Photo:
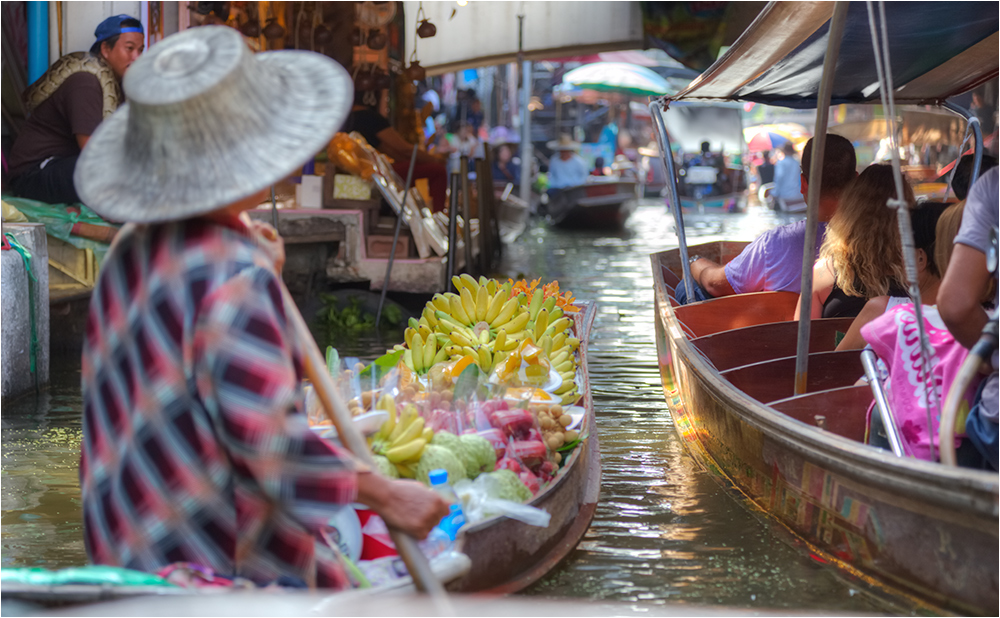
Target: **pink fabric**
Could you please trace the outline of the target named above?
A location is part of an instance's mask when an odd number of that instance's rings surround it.
[[[927,415],[924,397],[919,338],[914,305],[907,303],[891,309],[862,328],[862,335],[889,370],[889,377],[885,385],[890,408],[898,426],[905,449],[910,456],[930,460],[930,441],[927,429]],[[928,402],[933,412],[935,446],[937,442],[938,413],[968,351],[954,339],[941,320],[935,307],[924,305],[923,310],[925,329],[933,351],[930,361],[933,388],[929,390]],[[963,398],[956,427],[964,429],[960,432],[956,429],[956,448],[960,437],[964,435],[965,418],[971,406],[980,378],[975,379]]]

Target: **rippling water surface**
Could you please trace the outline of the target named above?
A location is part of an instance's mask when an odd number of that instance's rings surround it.
[[[660,386],[654,341],[652,278],[648,254],[677,246],[672,223],[662,206],[648,201],[635,212],[624,231],[609,233],[552,230],[537,221],[507,250],[498,275],[559,279],[561,288],[599,304],[590,350],[590,370],[597,414],[603,472],[601,496],[593,524],[576,550],[555,570],[525,593],[531,595],[587,597],[647,604],[680,603],[766,610],[824,610],[870,613],[909,611],[877,600],[861,583],[847,579],[789,542],[784,532],[747,508],[737,494],[695,464],[674,432]],[[74,359],[54,359],[53,387],[45,394],[4,405],[2,420],[2,566],[65,567],[85,563],[81,532],[77,467],[80,438],[79,362]],[[686,225],[689,245],[722,238],[750,240],[761,231],[787,221],[765,210],[739,215],[688,215]],[[378,356],[386,347],[371,341],[367,357]],[[356,353],[365,356],[364,344]]]

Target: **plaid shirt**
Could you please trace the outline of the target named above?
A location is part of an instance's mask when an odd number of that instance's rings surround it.
[[[91,300],[82,359],[84,435],[80,468],[86,548],[91,561],[152,572],[178,561],[202,564],[221,574],[246,577],[262,585],[283,576],[297,577],[311,586],[342,588],[350,585],[338,553],[321,541],[319,532],[341,506],[356,500],[356,473],[340,452],[310,431],[303,409],[302,354],[283,311],[279,283],[266,256],[238,221],[219,223],[192,219],[168,224],[123,227],[109,253]]]

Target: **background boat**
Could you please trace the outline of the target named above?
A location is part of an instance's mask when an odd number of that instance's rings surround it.
[[[551,197],[546,207],[546,218],[550,224],[565,228],[580,228],[605,229],[622,227],[637,205],[637,182],[629,180],[615,180],[611,181],[592,182],[563,189]]]

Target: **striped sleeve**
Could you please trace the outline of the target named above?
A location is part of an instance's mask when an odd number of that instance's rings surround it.
[[[357,491],[356,476],[350,461],[344,454],[312,432],[300,408],[302,368],[282,307],[279,283],[273,273],[266,269],[254,267],[246,269],[213,292],[203,303],[194,338],[194,365],[198,391],[215,422],[220,439],[229,455],[235,474],[252,483],[314,533],[329,520],[338,506],[354,502]]]

